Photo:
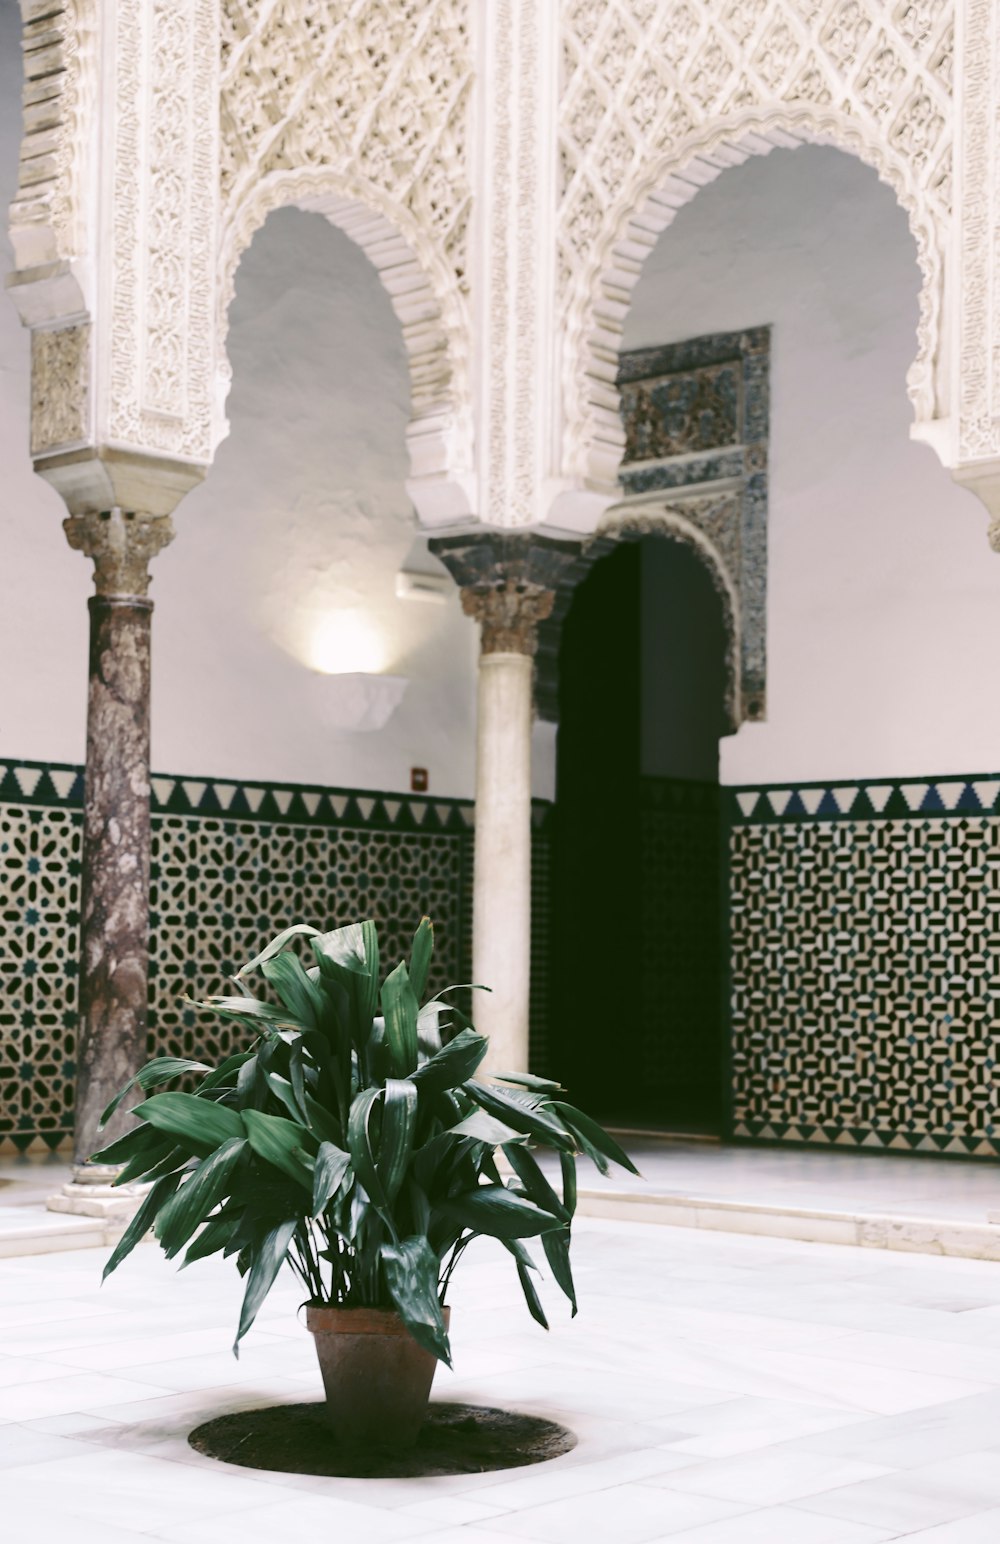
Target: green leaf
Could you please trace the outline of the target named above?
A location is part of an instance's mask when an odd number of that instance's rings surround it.
[[[315,1143],[315,1139],[306,1127],[285,1118],[246,1108],[242,1117],[251,1147],[255,1153],[304,1188],[311,1197],[313,1192],[313,1159],[308,1146]]]
[[[232,1138],[202,1161],[158,1213],[156,1232],[167,1258],[173,1258],[189,1240],[197,1227],[207,1219],[226,1193],[233,1170],[248,1148],[247,1139]]]
[[[411,984],[418,1003],[425,994],[433,949],[433,927],[429,917],[423,916],[419,924],[412,944],[409,974]]]
[[[168,1092],[156,1095],[134,1108],[133,1114],[160,1130],[168,1132],[187,1141],[196,1152],[200,1149],[212,1150],[233,1137],[241,1137],[246,1134],[240,1114],[226,1106],[196,1095],[179,1092]]]
[[[495,1148],[526,1142],[529,1139],[478,1107],[456,1125],[448,1129],[447,1136],[468,1138],[485,1143]]]
[[[200,1000],[185,997],[181,999],[195,1007],[244,1024],[251,1029],[259,1030],[262,1025],[276,1028],[287,1026],[300,1031],[311,1026],[300,1022],[286,1009],[258,999],[252,996],[233,997],[215,996]]]
[[[542,1245],[555,1280],[571,1304],[572,1312],[571,1316],[575,1317],[577,1312],[577,1302],[570,1261],[570,1238],[569,1227],[564,1229],[545,1233],[542,1237]]]
[[[307,1091],[304,1098],[304,1106],[309,1128],[319,1140],[339,1146],[343,1138],[338,1119]]]
[[[113,1181],[114,1186],[121,1186],[140,1180],[152,1180],[188,1163],[192,1155],[189,1147],[177,1144],[170,1135],[161,1135],[158,1142],[155,1155],[151,1151],[135,1157],[126,1164]]]
[[[417,1018],[418,1006],[405,963],[401,962],[382,983],[381,1002],[385,1020],[386,1036],[394,1073],[400,1078],[405,1077],[417,1068],[418,1052]]]
[[[103,1128],[118,1108],[129,1091],[138,1084],[144,1091],[185,1072],[207,1072],[211,1070],[203,1063],[183,1058],[169,1057],[158,1057],[147,1063],[134,1078],[129,1081],[115,1096],[104,1111],[99,1124],[99,1129]]]
[[[583,1148],[603,1173],[608,1171],[594,1156],[595,1152],[616,1163],[639,1177],[639,1172],[630,1158],[619,1145],[597,1122],[575,1107],[566,1103],[554,1102],[553,1108],[558,1111],[568,1128],[578,1137]]]
[[[485,1185],[436,1202],[436,1210],[444,1216],[472,1230],[501,1240],[537,1236],[561,1225],[559,1219],[501,1185]]]
[[[316,1029],[321,1024],[325,1009],[325,1000],[321,989],[310,980],[298,956],[286,950],[262,964],[262,973],[269,982],[274,985],[283,1004],[298,1021]]]
[[[380,1253],[390,1294],[409,1332],[418,1343],[448,1365],[452,1366],[450,1347],[438,1294],[440,1263],[425,1237],[417,1235],[396,1244],[383,1244]]]
[[[350,1156],[332,1143],[325,1141],[320,1144],[314,1170],[313,1184],[312,1217],[318,1217],[323,1212],[340,1186],[350,1165]]]
[[[242,967],[237,973],[237,979],[242,978],[280,953],[292,937],[299,936],[319,937],[319,930],[306,924],[296,924],[286,929],[274,938],[261,953]]]
[[[418,1049],[420,1054],[427,1058],[434,1056],[442,1049],[442,1041],[440,1021],[442,1015],[452,1012],[448,1005],[434,1000],[421,1007],[418,1016]]]
[[[143,1238],[152,1225],[160,1206],[174,1191],[179,1183],[179,1175],[172,1174],[159,1179],[149,1191],[106,1264],[102,1276],[102,1283],[117,1267]]]
[[[497,1081],[504,1082],[535,1091],[544,1092],[556,1092],[563,1091],[564,1085],[552,1080],[526,1073],[491,1072],[490,1077]]]
[[[198,1090],[200,1095],[225,1083],[233,1072],[238,1072],[240,1068],[257,1054],[256,1049],[248,1049],[234,1054],[221,1063],[219,1067],[208,1076],[202,1080]]]
[[[570,1218],[575,1214],[577,1202],[577,1181],[576,1160],[574,1154],[559,1153],[562,1177],[563,1205]]]
[[[386,1199],[390,1204],[398,1192],[406,1172],[412,1152],[416,1126],[418,1102],[417,1088],[411,1080],[391,1078],[386,1080],[383,1098],[383,1113],[377,1163],[377,1170]]]
[[[544,1329],[549,1330],[549,1325],[537,1291],[529,1273],[528,1262],[518,1253],[509,1241],[505,1246],[515,1255],[518,1275],[527,1306],[531,1315]]]
[[[571,1216],[545,1176],[534,1157],[523,1147],[512,1146],[509,1150],[504,1148],[507,1158],[531,1200],[544,1209],[568,1223]]]
[[[147,1124],[141,1124],[135,1126],[115,1141],[91,1155],[90,1161],[113,1166],[127,1161],[146,1152],[151,1152],[162,1142],[162,1136]]]
[[[553,1115],[526,1100],[527,1096],[516,1097],[513,1093],[470,1080],[465,1086],[467,1093],[486,1110],[518,1131],[534,1137],[546,1145],[570,1152],[575,1144],[573,1137]]]
[[[388,1210],[388,1204],[377,1169],[371,1136],[371,1123],[374,1110],[381,1097],[381,1089],[369,1088],[358,1094],[352,1102],[348,1125],[348,1144],[352,1165],[359,1181],[378,1211],[384,1215]]]
[[[466,1028],[434,1055],[417,1067],[412,1077],[423,1092],[436,1092],[457,1087],[473,1076],[488,1051],[488,1039]]]
[[[224,1209],[209,1219],[197,1235],[186,1252],[181,1268],[185,1267],[222,1249],[229,1243],[242,1218],[242,1211],[234,1214]]]
[[[290,1081],[271,1071],[265,1073],[266,1082],[272,1093],[287,1110],[292,1119],[305,1125],[307,1121],[306,1113],[300,1107],[295,1095]]]
[[[240,1341],[250,1328],[263,1302],[271,1288],[285,1259],[297,1225],[297,1218],[291,1218],[283,1221],[269,1231],[258,1249],[254,1250],[248,1277],[237,1335],[233,1347],[234,1355],[238,1356]]]

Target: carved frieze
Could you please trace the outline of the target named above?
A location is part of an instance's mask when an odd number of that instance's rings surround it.
[[[66,327],[34,329],[31,335],[31,452],[33,456],[85,441],[88,437],[90,420],[90,354],[91,326],[89,322],[81,322]]]

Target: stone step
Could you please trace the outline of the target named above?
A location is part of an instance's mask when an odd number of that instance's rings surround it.
[[[720,1231],[905,1252],[1000,1261],[1000,1225],[953,1218],[828,1210],[660,1193],[580,1188],[577,1207],[580,1215],[613,1220]]]

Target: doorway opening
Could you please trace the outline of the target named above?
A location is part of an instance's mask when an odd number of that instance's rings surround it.
[[[669,535],[629,535],[595,562],[574,593],[561,630],[553,914],[557,971],[552,1016],[554,1064],[571,1072],[570,1096],[615,1126],[717,1136],[723,1127],[722,929],[718,802],[718,739],[725,730],[726,631],[721,602],[706,566],[689,546]]]

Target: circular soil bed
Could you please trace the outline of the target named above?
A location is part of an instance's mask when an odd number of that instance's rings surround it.
[[[326,1420],[323,1402],[277,1406],[225,1415],[197,1427],[188,1438],[193,1448],[208,1456],[248,1468],[331,1477],[394,1478],[449,1475],[511,1469],[546,1461],[572,1450],[577,1438],[563,1426],[535,1417],[487,1407],[448,1403],[432,1403],[416,1446],[402,1451],[335,1444]]]

